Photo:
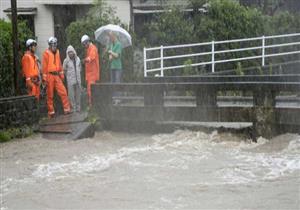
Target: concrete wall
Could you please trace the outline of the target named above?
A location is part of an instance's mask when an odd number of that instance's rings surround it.
[[[39,110],[38,106],[34,97],[30,96],[18,96],[20,97],[1,98],[0,101],[0,129],[13,127],[17,127],[26,125],[31,126],[38,123],[39,121]]]

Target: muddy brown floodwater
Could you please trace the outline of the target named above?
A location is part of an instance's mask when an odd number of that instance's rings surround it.
[[[148,134],[132,134],[112,132],[97,132],[94,138],[76,141],[64,140],[46,140],[37,134],[29,138],[16,140],[1,144],[1,204],[1,210],[8,209],[177,209],[300,209],[300,136],[295,134],[285,134],[270,140],[260,138],[257,143],[252,143],[248,140],[234,134],[213,132],[208,134],[201,132],[182,130],[178,130],[173,133],[152,135]]]

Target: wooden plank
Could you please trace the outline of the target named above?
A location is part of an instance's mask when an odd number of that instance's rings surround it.
[[[43,137],[48,139],[65,140],[75,140],[84,138],[88,138],[94,136],[94,132],[95,132],[92,124],[88,122],[80,122],[78,123],[67,124],[61,125],[53,125],[43,126],[40,128],[40,132],[43,133]]]
[[[58,133],[67,134],[72,133],[72,129],[70,125],[66,124],[62,124],[64,125],[50,125],[40,126],[39,132],[40,131],[42,133]]]
[[[66,115],[62,115],[49,119],[47,119],[39,124],[42,126],[47,125],[56,125],[67,124],[81,122],[85,121],[87,118],[87,113],[85,112],[81,113],[74,113]]]

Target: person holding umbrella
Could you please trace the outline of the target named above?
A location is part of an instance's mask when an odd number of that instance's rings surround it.
[[[99,56],[97,47],[91,42],[89,36],[87,35],[83,35],[81,39],[82,46],[83,45],[86,49],[86,55],[84,60],[85,66],[85,74],[87,85],[87,87],[88,101],[90,107],[92,103],[91,96],[91,84],[93,84],[97,81],[100,80],[100,73]]]
[[[122,82],[122,68],[123,68],[121,60],[122,49],[128,47],[132,45],[132,39],[130,34],[123,28],[117,25],[109,24],[98,28],[95,32],[95,39],[100,43],[103,45],[108,46],[107,49],[106,49],[109,55],[110,66],[111,82],[114,83],[118,83]]]
[[[111,30],[108,34],[111,42],[108,48],[109,59],[110,63],[110,74],[111,82],[114,83],[121,83],[122,79],[122,63],[121,59],[122,47],[121,43],[119,42],[114,32],[112,31]]]

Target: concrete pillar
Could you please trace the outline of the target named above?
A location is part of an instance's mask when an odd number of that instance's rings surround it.
[[[197,112],[197,116],[193,116],[193,120],[194,119],[198,121],[218,121],[218,117],[216,117],[220,114],[216,112],[217,102],[217,91],[213,88],[208,86],[202,87],[201,86],[195,91],[196,98]]]
[[[205,86],[207,87],[201,87],[197,89],[196,94],[196,102],[197,106],[215,107],[217,104],[216,90],[213,88],[212,88]]]
[[[273,91],[261,89],[258,88],[258,89],[253,92],[253,105],[254,103],[253,112],[253,136],[254,140],[261,136],[267,138],[268,138],[272,137],[275,133],[275,122],[275,106],[276,100],[275,102],[276,93]]]
[[[163,96],[164,92],[161,86],[159,85],[152,85],[150,84],[144,87],[144,105],[147,106],[163,106],[164,104],[164,100]]]

